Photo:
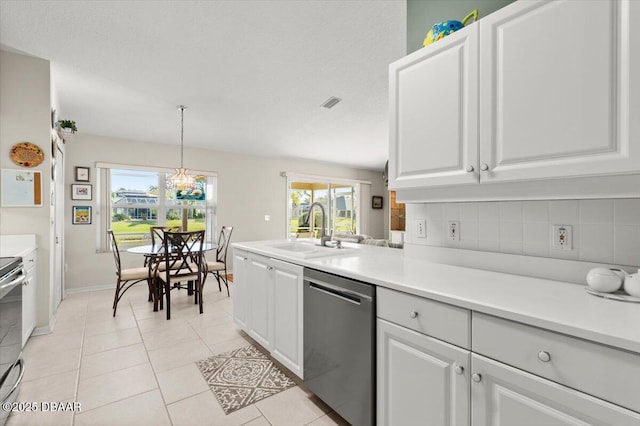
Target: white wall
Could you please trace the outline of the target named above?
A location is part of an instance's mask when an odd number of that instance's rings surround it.
[[[451,247],[456,248],[591,262],[640,267],[640,198],[625,199],[522,201],[411,204],[407,204],[407,233],[405,237],[405,244],[424,246]],[[573,226],[573,250],[552,249],[552,228],[553,224]],[[459,241],[454,242],[447,239],[447,227],[450,220],[460,220]],[[425,219],[427,224],[427,238],[415,237],[415,223],[416,219]]]
[[[51,270],[51,235],[52,231],[51,220],[52,209],[50,205],[51,173],[50,76],[50,66],[49,61],[0,50],[0,167],[4,168],[21,169],[10,160],[9,151],[14,144],[21,142],[30,142],[39,146],[45,152],[45,159],[40,165],[31,169],[42,172],[43,194],[43,203],[42,207],[22,208],[0,208],[0,235],[24,234],[35,234],[38,246],[37,255],[37,327],[47,327],[52,317],[51,307],[51,292],[53,281]]]
[[[286,179],[279,174],[284,171],[306,174],[367,180],[372,182],[371,195],[385,196],[385,207],[388,203],[388,197],[383,184],[382,173],[344,167],[309,161],[254,157],[185,147],[184,163],[187,168],[218,172],[218,226],[230,225],[235,227],[231,241],[247,241],[284,238],[286,222]],[[66,145],[66,168],[67,192],[73,182],[75,166],[91,167],[90,178],[95,190],[96,175],[95,162],[104,162],[174,168],[180,164],[180,146],[116,139],[78,133]],[[68,266],[65,287],[71,289],[113,284],[115,280],[113,257],[111,253],[96,253],[96,217],[91,225],[70,225],[72,205],[96,205],[95,196],[92,202],[72,201],[67,193],[66,217],[70,218],[65,229],[66,259]],[[372,210],[370,200],[363,200],[364,214],[369,215],[370,234],[377,238],[386,238],[385,218],[388,210]],[[142,258],[125,254],[123,258],[124,267],[142,266]],[[267,214],[271,216],[271,221],[265,222],[263,217]]]

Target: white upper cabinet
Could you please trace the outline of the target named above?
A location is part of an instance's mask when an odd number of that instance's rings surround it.
[[[477,130],[478,56],[478,24],[474,23],[453,34],[390,65],[390,143],[389,188],[394,189],[477,182],[478,135]]]
[[[587,179],[606,176],[640,175],[640,2],[625,0],[519,0],[446,37],[390,65],[390,137],[389,188],[400,190],[399,199],[412,201],[414,193],[403,189],[429,189],[427,199],[442,197],[438,187],[457,186],[458,200],[499,196],[495,189],[481,188],[474,183],[518,182],[523,185],[540,180],[571,178]],[[560,187],[543,182],[546,197],[562,195]],[[535,188],[528,186],[525,193],[535,193]],[[512,187],[502,185],[505,192]]]
[[[630,25],[639,21],[631,22],[630,3],[624,0],[597,0],[591,1],[559,0],[553,1],[518,1],[484,18],[480,24],[480,163],[488,166],[487,171],[481,172],[481,181],[507,181],[626,173],[640,170],[640,138],[630,139],[630,83],[629,66],[631,49],[640,49],[639,41],[631,39]]]

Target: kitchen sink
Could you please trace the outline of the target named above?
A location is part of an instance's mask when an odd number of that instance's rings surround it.
[[[269,245],[270,248],[284,252],[289,255],[301,258],[309,258],[329,256],[342,255],[356,250],[352,248],[341,248],[322,246],[307,242],[280,242]]]

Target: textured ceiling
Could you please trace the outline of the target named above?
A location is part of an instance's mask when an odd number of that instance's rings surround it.
[[[388,64],[404,55],[406,34],[406,0],[341,1],[52,1],[0,0],[0,43],[3,47],[50,60],[61,117],[75,120],[81,132],[93,134],[179,145],[179,104],[187,105],[185,116],[185,145],[253,155],[313,159],[377,170],[382,170],[388,154]],[[342,102],[329,111],[319,106],[331,96],[342,98]]]

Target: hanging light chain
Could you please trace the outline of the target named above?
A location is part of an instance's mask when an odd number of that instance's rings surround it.
[[[183,163],[183,158],[184,152],[183,154],[184,148],[183,142],[184,136],[184,109],[187,108],[183,105],[179,105],[178,108],[180,109],[181,113],[181,164],[181,168],[184,168]]]

